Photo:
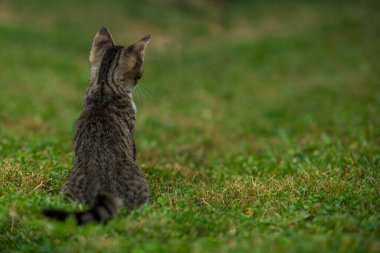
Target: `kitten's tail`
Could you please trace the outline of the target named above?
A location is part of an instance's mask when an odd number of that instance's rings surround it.
[[[61,221],[65,221],[70,215],[74,215],[75,219],[76,219],[77,225],[83,225],[89,223],[95,223],[106,224],[110,220],[115,217],[118,213],[121,205],[121,200],[113,194],[107,193],[98,193],[95,199],[94,203],[90,209],[86,211],[76,212],[68,212],[60,210],[54,209],[47,209],[43,210],[43,215]]]

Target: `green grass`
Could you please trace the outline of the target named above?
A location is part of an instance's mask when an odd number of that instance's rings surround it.
[[[380,51],[378,43],[380,39],[380,5],[375,1],[294,1],[290,2],[206,1],[117,1],[108,4],[100,1],[19,1],[0,2],[0,252],[380,252]],[[94,32],[103,25],[107,26],[118,43],[131,43],[148,33],[154,34],[148,50],[140,97],[136,94],[138,110],[136,132],[138,163],[147,176],[151,189],[150,204],[132,212],[124,211],[106,226],[91,225],[77,228],[72,221],[57,224],[40,216],[41,208],[56,207],[70,210],[87,208],[64,202],[60,194],[61,185],[70,172],[72,161],[71,139],[74,123],[80,112],[89,73],[87,59]]]

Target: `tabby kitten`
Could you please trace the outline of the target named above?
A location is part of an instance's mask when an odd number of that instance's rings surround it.
[[[150,34],[132,46],[116,46],[109,31],[104,27],[99,30],[95,36],[89,58],[91,69],[90,82],[84,100],[84,109],[76,124],[74,140],[74,167],[70,177],[63,186],[63,192],[66,197],[79,203],[83,203],[92,206],[88,211],[70,213],[58,210],[45,210],[44,215],[64,221],[70,214],[74,215],[79,225],[92,222],[97,223],[104,223],[116,216],[122,205],[131,210],[147,202],[148,198],[148,185],[143,173],[136,164],[136,151],[134,137],[134,127],[136,108],[132,98],[132,90],[142,76],[143,68],[144,51],[150,39]]]

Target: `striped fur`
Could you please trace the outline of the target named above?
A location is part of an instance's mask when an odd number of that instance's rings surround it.
[[[103,223],[117,215],[121,204],[129,209],[135,209],[148,201],[148,187],[145,177],[136,164],[136,150],[134,138],[135,107],[132,96],[132,90],[142,75],[143,60],[145,48],[150,39],[150,35],[145,37],[137,43],[130,46],[116,46],[107,28],[102,28],[96,33],[89,58],[91,69],[90,82],[84,100],[84,109],[76,124],[74,139],[74,166],[71,174],[63,187],[63,192],[66,197],[76,202],[87,204],[91,207],[87,212],[65,212],[57,210],[45,210],[44,215],[64,221],[69,214],[74,214],[79,225],[91,222]]]

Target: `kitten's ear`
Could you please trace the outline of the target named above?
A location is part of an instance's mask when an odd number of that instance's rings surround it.
[[[139,53],[143,58],[145,49],[151,38],[151,35],[150,34],[144,37],[133,46],[134,50],[138,53]]]
[[[95,35],[90,54],[89,59],[90,63],[92,64],[96,61],[98,57],[100,52],[104,50],[103,49],[115,46],[115,44],[111,35],[108,29],[104,27],[102,27]]]

